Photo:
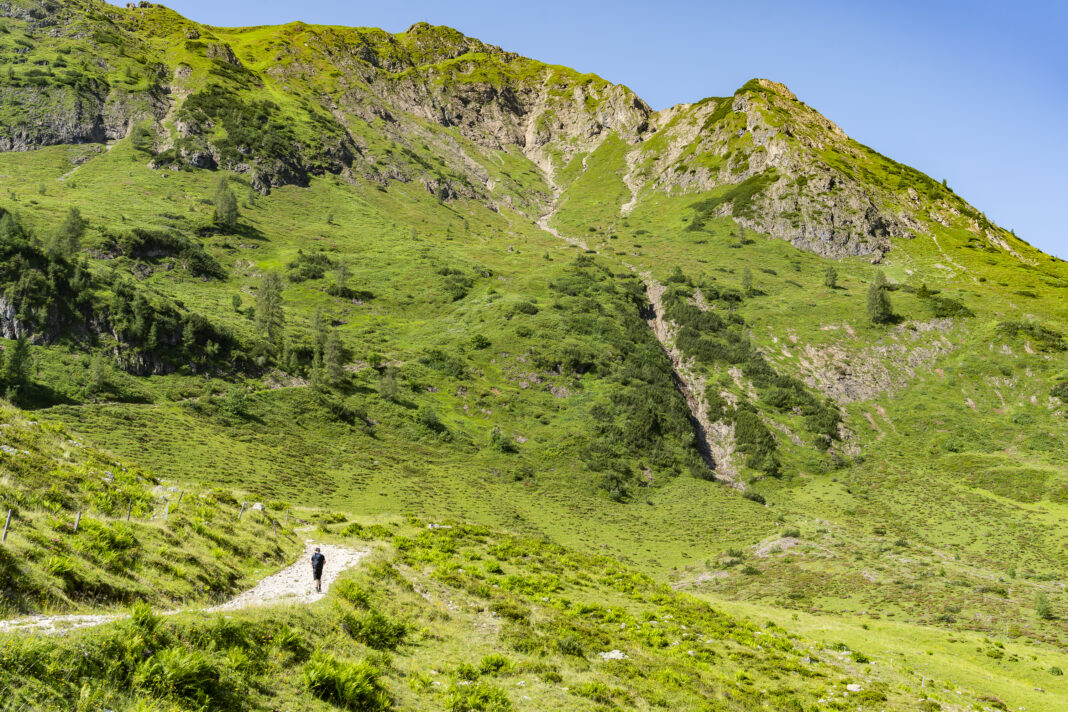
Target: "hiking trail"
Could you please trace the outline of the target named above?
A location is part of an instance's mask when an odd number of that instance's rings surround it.
[[[305,540],[305,551],[296,562],[282,570],[261,580],[257,585],[220,605],[162,612],[161,616],[190,612],[222,613],[252,607],[285,603],[307,605],[322,599],[326,594],[332,581],[344,571],[354,567],[369,553],[365,550],[354,550],[344,547]],[[0,634],[29,632],[50,635],[60,635],[73,630],[97,626],[127,618],[129,614],[64,614],[60,615],[39,615],[0,621]],[[314,592],[309,560],[316,546],[320,547],[326,559],[326,568],[321,593]]]

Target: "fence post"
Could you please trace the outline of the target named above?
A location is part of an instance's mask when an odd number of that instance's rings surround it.
[[[285,523],[286,527],[288,525],[289,513],[289,509],[287,509],[285,515]]]
[[[128,502],[128,507],[126,515],[126,521],[129,522],[130,520],[132,509],[132,497]]]
[[[81,511],[79,510],[76,515],[73,531],[75,534],[78,531],[80,523],[81,515]]]
[[[0,543],[5,542],[8,532],[12,515],[12,510],[8,509],[6,517],[3,532],[2,538],[0,538]]]
[[[238,517],[239,521],[241,519],[244,511],[245,511],[246,503],[243,502]]]
[[[164,515],[164,520],[167,521],[169,515],[169,511],[170,503],[168,500],[166,503]]]
[[[180,504],[184,496],[184,491],[181,491],[178,499],[176,504],[176,508]]]

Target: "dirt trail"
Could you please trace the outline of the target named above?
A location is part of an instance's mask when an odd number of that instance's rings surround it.
[[[572,245],[579,247],[584,250],[588,250],[587,244],[583,240],[562,235],[556,229],[549,226],[549,222],[555,214],[555,208],[539,218],[536,223],[543,231],[547,232],[557,238],[565,241]]]
[[[368,552],[353,550],[343,547],[306,541],[305,551],[298,561],[285,569],[264,579],[253,588],[218,606],[163,612],[162,615],[175,615],[179,613],[201,610],[211,613],[232,611],[251,607],[284,603],[305,605],[316,602],[325,596],[331,582],[338,574],[357,565]],[[129,617],[125,614],[71,614],[50,616],[42,615],[0,621],[0,633],[22,633],[61,634],[77,629],[97,626]],[[316,593],[313,588],[309,560],[316,546],[320,547],[326,559],[322,593]]]

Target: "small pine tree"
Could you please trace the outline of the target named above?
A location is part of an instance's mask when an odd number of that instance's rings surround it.
[[[744,294],[751,294],[753,291],[753,276],[750,267],[745,267],[743,271],[741,282],[741,287]]]
[[[837,288],[837,281],[838,275],[836,269],[832,266],[828,266],[825,272],[825,286],[832,290]]]
[[[398,389],[395,376],[392,369],[386,369],[379,380],[378,387],[378,391],[381,398],[388,401],[394,401],[398,396]]]
[[[325,342],[322,359],[323,369],[325,380],[330,386],[336,386],[344,379],[344,359],[342,343],[336,330],[330,332]]]
[[[894,319],[891,302],[887,291],[885,277],[882,273],[878,272],[874,281],[869,288],[867,296],[867,314],[870,322],[877,325],[891,323]]]
[[[70,259],[79,251],[86,227],[86,223],[77,207],[71,207],[62,222],[48,240],[46,248],[48,255],[54,259]]]
[[[107,383],[107,365],[104,355],[98,352],[94,354],[90,363],[87,386],[87,389],[90,394],[96,394],[101,392]]]
[[[1046,620],[1050,620],[1054,618],[1054,614],[1050,603],[1047,596],[1044,593],[1040,592],[1035,596],[1035,611],[1037,616],[1041,619]]]
[[[255,312],[255,319],[256,327],[267,337],[267,341],[277,348],[282,345],[285,317],[282,294],[283,280],[277,273],[269,272],[263,276],[260,288],[256,295]]]
[[[228,183],[227,179],[224,174],[220,178],[216,188],[214,221],[218,227],[229,230],[235,227],[239,218],[238,204],[235,196]]]
[[[30,354],[28,342],[24,337],[19,337],[12,345],[8,347],[6,355],[3,361],[3,368],[2,373],[4,382],[10,385],[20,385],[28,381],[30,376]]]
[[[195,325],[192,320],[187,320],[184,324],[182,334],[182,344],[187,357],[191,358],[195,355],[197,346]]]
[[[441,432],[445,430],[445,426],[440,419],[434,410],[428,406],[424,405],[418,410],[417,419],[419,423],[428,429],[435,432]]]
[[[320,359],[323,357],[326,344],[329,335],[327,325],[321,308],[317,308],[313,315],[311,327],[314,344],[314,348],[313,352],[316,359]]]
[[[349,271],[346,260],[342,257],[338,262],[335,271],[335,282],[338,292],[342,296],[347,288],[347,281],[349,277]]]

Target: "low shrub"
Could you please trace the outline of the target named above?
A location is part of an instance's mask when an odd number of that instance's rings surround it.
[[[407,626],[400,622],[394,622],[376,610],[372,609],[361,615],[347,613],[343,615],[341,626],[354,639],[372,648],[383,650],[392,650],[399,646],[404,640],[408,632]]]
[[[337,659],[324,653],[316,652],[303,668],[303,679],[307,690],[320,699],[343,708],[357,712],[377,712],[392,709],[392,701],[379,679],[379,671],[366,662],[351,662]]]
[[[513,663],[505,656],[498,654],[491,654],[482,658],[479,667],[479,671],[483,674],[490,674],[506,672],[513,668]]]
[[[510,699],[504,691],[498,687],[485,683],[473,684],[453,687],[448,694],[445,707],[448,712],[511,712],[514,708]]]
[[[351,579],[343,579],[335,582],[331,588],[331,593],[336,596],[361,609],[368,609],[370,606],[370,601],[369,594],[354,581]]]
[[[226,668],[203,651],[177,648],[166,648],[154,654],[139,665],[134,676],[134,686],[159,697],[172,698],[203,708],[226,709],[233,707],[235,684],[225,673]]]

